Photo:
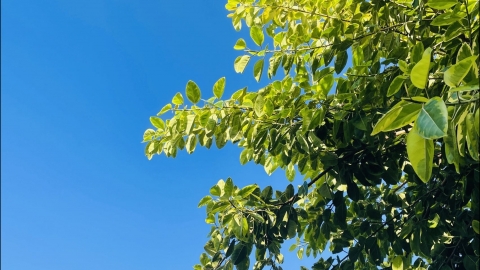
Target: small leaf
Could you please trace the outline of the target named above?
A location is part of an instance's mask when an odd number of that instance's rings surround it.
[[[155,117],[150,117],[150,121],[152,124],[154,126],[159,129],[163,129],[162,130],[165,128],[165,124],[163,120],[161,118]]]
[[[264,114],[263,108],[265,103],[265,101],[262,95],[257,95],[254,106],[254,110],[257,116],[260,117]]]
[[[234,68],[237,74],[238,73],[243,73],[244,70],[250,59],[250,56],[248,55],[244,55],[242,56],[238,56],[235,60],[234,64]]]
[[[172,107],[172,106],[170,103],[166,105],[159,111],[161,112],[157,113],[157,116],[159,116],[170,110]]]
[[[229,197],[233,195],[234,187],[234,186],[233,182],[231,178],[227,178],[226,183],[225,181],[224,191],[224,195],[225,197]]]
[[[254,185],[249,185],[243,188],[238,192],[238,196],[240,196],[240,197],[244,198],[250,195],[257,187],[257,185],[253,184]]]
[[[295,177],[295,172],[296,174],[293,163],[289,163],[287,166],[286,171],[286,175],[287,179],[291,182],[293,181]]]
[[[430,228],[436,228],[438,224],[439,220],[440,222],[440,217],[436,212],[435,215],[433,219],[432,220],[428,220],[429,229]]]
[[[390,85],[387,92],[387,96],[389,97],[397,93],[400,89],[404,82],[406,78],[405,76],[401,75],[398,76],[394,78],[394,79]]]
[[[407,154],[410,161],[414,170],[417,175],[423,182],[427,183],[430,179],[432,173],[433,163],[433,158],[434,146],[432,140],[426,139],[421,136],[417,133],[416,128],[414,128],[407,134]]]
[[[219,99],[221,98],[224,92],[225,87],[226,83],[226,79],[227,78],[223,77],[216,81],[213,87],[213,92],[216,98]]]
[[[259,82],[261,78],[263,72],[264,62],[264,58],[262,58],[255,63],[253,73],[254,71],[254,77],[257,82]]]
[[[257,26],[254,26],[250,28],[250,35],[253,41],[259,46],[261,46],[262,45],[264,40],[264,36],[263,32],[261,28]]]
[[[430,0],[426,5],[430,7],[435,9],[442,10],[447,9],[458,3],[458,0]]]
[[[452,66],[444,73],[444,80],[447,85],[451,87],[456,87],[463,79],[468,73],[471,67],[475,61],[477,57],[478,56],[472,56],[466,58]]]
[[[211,196],[207,195],[208,196],[203,197],[200,201],[198,205],[198,207],[201,207],[208,204],[208,202],[212,201],[212,200]]]
[[[477,220],[473,220],[472,222],[472,226],[475,233],[480,234],[480,222]]]
[[[240,38],[240,40],[239,38],[234,46],[234,49],[237,50],[242,50],[246,48],[246,43],[244,39],[242,38]]]
[[[183,97],[181,93],[177,92],[173,98],[172,101],[173,104],[178,105],[182,105],[184,101]]]
[[[397,256],[393,259],[392,264],[392,270],[403,270],[404,268],[403,264],[403,260],[402,256]]]
[[[335,67],[335,72],[338,74],[340,74],[345,67],[348,59],[348,55],[346,51],[342,51],[337,54],[334,65]]]
[[[191,134],[188,138],[186,143],[186,147],[187,153],[191,154],[195,149],[197,141],[197,138],[195,134]]]
[[[434,139],[443,137],[447,135],[448,125],[448,114],[446,106],[442,99],[439,97],[434,97],[427,102],[421,109],[416,121],[415,126],[419,135],[427,139]]]
[[[195,104],[199,102],[201,97],[201,93],[199,88],[197,84],[194,82],[190,80],[187,84],[186,87],[186,95],[189,101]]]
[[[214,196],[220,196],[221,194],[221,188],[217,185],[213,186],[210,190],[210,194]]]
[[[425,88],[429,73],[430,65],[430,61],[432,49],[431,48],[427,48],[424,52],[422,58],[413,68],[410,75],[411,76],[411,80],[414,86],[418,88],[423,89]]]
[[[334,78],[333,74],[329,74],[320,79],[319,83],[320,91],[320,95],[322,98],[326,98],[328,94],[334,83]]]

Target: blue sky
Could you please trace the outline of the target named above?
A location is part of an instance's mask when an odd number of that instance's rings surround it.
[[[194,80],[206,95],[210,95],[213,83],[222,76],[227,76],[226,96],[247,85],[252,91],[267,83],[264,79],[259,84],[254,81],[251,67],[242,75],[234,73],[233,60],[242,53],[232,50],[236,40],[241,37],[249,40],[247,31],[235,32],[222,1],[129,1],[85,0],[79,1],[45,0],[6,0],[2,2],[1,103],[1,269],[191,269],[199,260],[210,227],[204,223],[204,210],[196,207],[198,202],[218,180],[231,177],[238,186],[254,183],[282,188],[288,184],[283,171],[277,171],[269,178],[261,167],[253,164],[239,165],[239,147],[230,145],[221,150],[200,148],[191,156],[182,151],[176,159],[156,155],[151,162],[144,156],[141,141],[144,130],[150,127],[149,117],[156,114],[178,91],[183,92],[187,81]],[[299,265],[311,266],[311,262],[298,262],[292,252],[286,256],[285,270]]]

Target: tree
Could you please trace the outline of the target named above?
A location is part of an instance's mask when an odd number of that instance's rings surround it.
[[[297,172],[305,177],[304,184],[296,188],[291,183],[278,192],[267,186],[262,190],[255,184],[237,188],[232,179],[220,180],[198,204],[207,208],[207,222],[213,225],[200,263],[194,269],[244,269],[281,268],[283,257],[280,249],[285,239],[297,239],[291,250],[297,250],[298,256],[317,256],[328,248],[333,256],[319,258],[312,269],[478,269],[479,265],[479,88],[479,3],[473,0],[282,0],[229,0],[226,6],[235,29],[249,27],[251,42],[240,38],[233,47],[245,53],[234,60],[235,71],[240,74],[255,57],[254,76],[257,81],[266,73],[271,82],[265,87],[252,92],[243,87],[228,98],[222,99],[226,83],[226,78],[219,79],[213,87],[213,97],[202,100],[199,86],[191,80],[186,84],[186,97],[191,104],[187,106],[181,93],[177,93],[171,102],[161,109],[158,116],[170,111],[174,115],[166,121],[159,117],[150,117],[153,127],[144,133],[147,157],[162,153],[174,158],[179,148],[192,153],[198,144],[209,149],[213,143],[220,149],[229,141],[242,147],[240,162],[244,164],[250,161],[263,165],[268,174],[279,168],[285,170],[286,178],[292,182]],[[286,74],[282,80],[275,80],[279,67]],[[255,263],[250,261],[253,252]]]

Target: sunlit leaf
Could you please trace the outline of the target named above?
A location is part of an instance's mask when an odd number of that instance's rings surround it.
[[[424,138],[418,134],[415,128],[408,133],[407,138],[407,151],[408,157],[416,174],[423,182],[427,183],[430,179],[432,173],[433,163],[433,154],[434,148],[432,140]]]

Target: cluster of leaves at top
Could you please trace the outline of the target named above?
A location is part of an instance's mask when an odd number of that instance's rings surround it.
[[[220,149],[229,141],[244,149],[239,157],[242,164],[252,161],[263,166],[269,175],[278,168],[284,169],[288,180],[292,181],[298,171],[307,180],[296,190],[290,183],[284,191],[273,191],[270,186],[262,190],[255,184],[240,188],[234,185],[232,179],[220,180],[199,203],[207,209],[206,223],[212,224],[210,236],[196,269],[247,269],[282,269],[281,245],[287,239],[296,239],[290,250],[297,250],[298,257],[322,255],[311,268],[319,269],[478,269],[479,263],[479,75],[479,3],[473,0],[282,0],[229,0],[226,6],[235,29],[239,31],[244,24],[249,27],[252,43],[239,39],[233,47],[246,53],[234,61],[235,72],[241,73],[253,58],[258,58],[252,70],[258,82],[266,69],[269,80],[275,77],[279,68],[283,69],[285,76],[256,91],[238,90],[228,99],[222,99],[226,83],[225,78],[219,79],[213,87],[213,97],[203,100],[199,86],[190,80],[186,87],[186,97],[193,105],[186,106],[180,92],[159,113],[174,112],[166,122],[157,116],[149,118],[157,130],[149,129],[144,134],[147,156],[163,153],[174,158],[179,148],[192,153],[198,144],[210,148],[213,142]]]

